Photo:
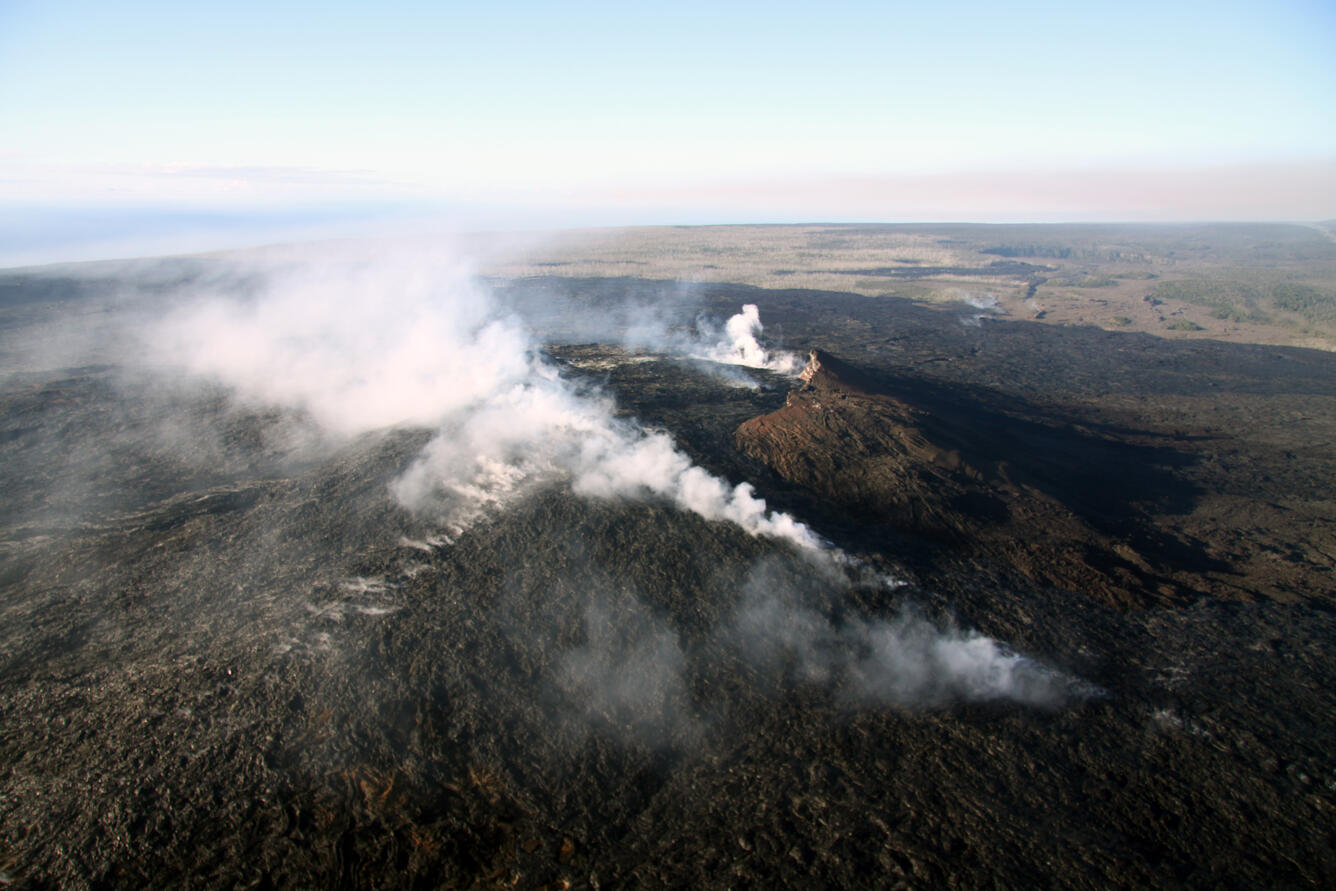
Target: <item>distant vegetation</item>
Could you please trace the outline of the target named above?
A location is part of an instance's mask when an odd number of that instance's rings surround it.
[[[1048,279],[1047,284],[1083,288],[1111,287],[1118,283],[1117,279],[1111,275],[1093,274],[1095,275],[1061,277]]]
[[[1149,263],[1150,261],[1144,253],[1099,247],[1081,247],[1066,245],[1042,244],[1026,244],[1024,245],[1002,245],[981,249],[980,253],[1012,258],[1018,257],[1064,259],[1106,262]]]
[[[1259,323],[1271,322],[1273,317],[1255,310],[1249,310],[1221,307],[1212,312],[1212,318],[1232,321],[1236,323],[1248,322]]]
[[[1336,294],[1325,292],[1308,285],[1287,282],[1275,286],[1272,290],[1272,302],[1278,308],[1295,312],[1312,322],[1320,323],[1336,321]]]
[[[1160,300],[1175,300],[1212,307],[1216,318],[1260,322],[1270,321],[1263,309],[1267,307],[1296,313],[1310,323],[1325,324],[1336,322],[1336,294],[1307,284],[1285,281],[1276,282],[1211,279],[1202,278],[1160,282],[1152,294]]]
[[[1205,329],[1202,326],[1189,320],[1184,319],[1173,322],[1167,326],[1170,330],[1189,331],[1200,331]]]
[[[1219,310],[1235,312],[1244,310],[1255,311],[1262,296],[1261,290],[1255,286],[1235,280],[1203,279],[1186,279],[1160,282],[1150,296],[1155,300],[1161,301],[1176,300],[1193,304],[1213,307]]]
[[[688,289],[723,282],[772,289],[826,291],[948,305],[972,288],[994,294],[1002,308],[1013,316],[1053,324],[1096,324],[1120,330],[1176,336],[1166,325],[1189,314],[1169,315],[1164,304],[1175,300],[1204,308],[1189,316],[1220,339],[1336,349],[1336,241],[1318,225],[1246,224],[894,224],[662,227],[587,231],[544,242],[489,267],[488,274],[508,279],[536,275],[570,278],[634,277],[649,280],[678,280]]]

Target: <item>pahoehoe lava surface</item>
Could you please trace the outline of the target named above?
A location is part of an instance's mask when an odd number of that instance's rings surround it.
[[[1336,363],[1331,355],[992,321],[970,328],[949,313],[853,295],[712,286],[685,297],[672,283],[549,279],[508,283],[498,290],[564,336],[547,350],[565,375],[603,386],[624,414],[667,430],[696,463],[762,494],[903,587],[855,587],[819,606],[832,628],[896,617],[907,604],[940,624],[959,621],[1083,681],[1086,693],[1054,708],[988,700],[908,707],[851,699],[831,680],[747,658],[729,624],[754,580],[820,594],[821,575],[788,547],[656,502],[588,500],[555,483],[445,541],[431,523],[400,508],[386,491],[430,435],[406,429],[308,446],[298,418],[236,404],[224,390],[142,383],[112,362],[7,366],[0,403],[0,870],[13,887],[963,887],[1329,886],[1336,881],[1336,622],[1332,602]],[[749,301],[787,348],[826,350],[827,375],[804,383],[756,371],[759,389],[740,388],[681,359],[580,340],[578,319],[631,293],[723,318]],[[96,309],[102,291],[85,276],[6,285],[0,319],[7,357],[29,338]]]

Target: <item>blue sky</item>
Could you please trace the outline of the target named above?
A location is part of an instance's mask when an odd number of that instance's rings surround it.
[[[0,207],[39,211],[59,229],[60,213],[91,208],[130,215],[305,216],[322,207],[337,220],[367,212],[443,210],[465,220],[536,225],[866,219],[1316,218],[1336,215],[1336,4],[1329,2],[909,3],[678,3],[647,8],[624,3],[282,3],[29,2],[0,0]]]

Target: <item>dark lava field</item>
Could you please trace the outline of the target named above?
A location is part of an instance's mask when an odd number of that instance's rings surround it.
[[[0,885],[20,888],[1333,887],[1336,861],[1336,353],[1042,325],[885,297],[623,279],[530,278],[429,290],[410,315],[389,284],[335,300],[327,278],[292,306],[265,269],[185,259],[0,273]],[[758,306],[765,347],[799,356],[795,369],[739,368],[706,351],[745,304]],[[795,375],[815,349],[827,373]],[[431,313],[451,300],[471,307],[442,321]]]

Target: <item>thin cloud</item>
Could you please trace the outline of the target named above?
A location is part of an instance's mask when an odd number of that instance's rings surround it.
[[[1021,221],[1318,220],[1336,215],[1336,158],[1313,161],[1262,163],[1191,167],[1092,167],[1058,170],[999,169],[913,175],[811,176],[782,179],[687,184],[670,190],[657,187],[610,189],[601,197],[627,205],[651,203],[666,207],[699,208],[715,213],[732,211],[740,221],[827,220],[927,221]]]

